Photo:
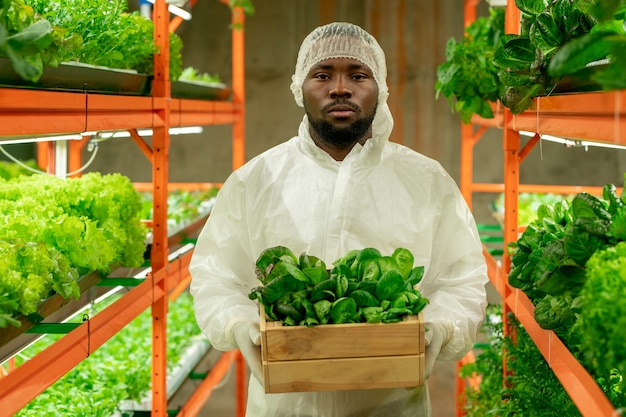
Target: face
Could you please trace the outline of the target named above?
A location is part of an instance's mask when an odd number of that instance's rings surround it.
[[[311,68],[304,81],[302,89],[304,106],[309,122],[313,139],[336,148],[350,148],[357,142],[362,143],[371,136],[371,126],[376,111],[378,95],[378,88],[372,72],[366,65],[357,60],[349,58],[331,58],[320,62]]]

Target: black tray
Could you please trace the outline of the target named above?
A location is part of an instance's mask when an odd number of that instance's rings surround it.
[[[89,92],[128,95],[148,95],[150,88],[150,81],[151,77],[128,70],[113,69],[78,63],[62,63],[57,67],[46,67],[40,79],[36,82],[25,80],[18,75],[14,70],[11,62],[8,58],[0,57],[0,86],[53,90]]]
[[[171,84],[171,95],[173,98],[196,99],[223,101],[230,99],[231,91],[226,85],[219,83],[212,83],[188,81],[173,81]]]

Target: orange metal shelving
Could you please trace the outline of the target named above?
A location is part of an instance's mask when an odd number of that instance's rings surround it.
[[[522,291],[509,286],[507,278],[510,267],[510,262],[506,249],[509,243],[516,241],[519,235],[517,207],[519,192],[529,192],[571,194],[584,191],[601,195],[602,187],[590,187],[520,184],[520,171],[523,160],[539,141],[539,135],[552,135],[571,139],[622,145],[626,145],[626,91],[571,94],[536,98],[531,109],[514,116],[506,107],[497,112],[494,119],[486,120],[474,117],[471,124],[461,126],[461,190],[471,208],[472,195],[477,192],[504,193],[505,201],[504,230],[504,254],[502,259],[496,259],[485,250],[490,280],[503,301],[503,321],[505,333],[511,330],[507,318],[509,312],[514,314],[529,334],[583,416],[588,417],[608,417],[616,415],[615,409],[593,379],[554,333],[540,328],[534,318],[534,306]],[[473,148],[490,126],[503,129],[504,179],[502,184],[473,183]],[[508,0],[506,14],[506,33],[518,32],[519,13],[513,1]],[[457,377],[457,417],[463,416],[463,386],[477,381],[465,381]],[[476,1],[465,0],[466,25],[476,18]],[[520,131],[533,132],[537,135],[521,146]],[[473,358],[469,357],[458,363],[462,365]],[[516,371],[505,368],[504,373]]]
[[[232,7],[232,100],[228,102],[172,99],[169,75],[169,30],[174,30],[181,22],[170,18],[165,0],[156,0],[153,8],[154,34],[160,53],[155,56],[152,95],[147,97],[7,88],[0,88],[0,144],[3,137],[80,133],[96,131],[128,130],[134,140],[152,164],[152,183],[143,187],[152,191],[154,200],[152,228],[151,270],[146,279],[105,310],[90,318],[40,354],[0,378],[0,416],[13,415],[150,306],[153,319],[152,356],[152,416],[168,415],[166,391],[166,318],[169,300],[176,297],[189,283],[188,266],[191,252],[170,260],[171,241],[167,228],[167,192],[173,185],[168,183],[170,137],[169,126],[233,124],[233,168],[237,168],[245,162],[244,87],[244,10],[240,7]],[[231,367],[235,366],[236,382],[236,412],[238,417],[245,415],[246,383],[245,364],[239,352],[233,351],[224,354],[178,415],[192,416],[197,414],[214,387]],[[87,140],[69,142],[70,172],[80,165],[81,150]],[[40,163],[53,159],[55,148],[45,142],[39,145]],[[151,128],[153,132],[150,144],[142,139],[136,131],[142,128]],[[195,189],[203,189],[214,184],[202,183]],[[228,0],[219,0],[229,7]]]

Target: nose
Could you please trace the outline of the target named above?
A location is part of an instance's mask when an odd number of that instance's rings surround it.
[[[349,81],[344,77],[337,77],[329,93],[330,93],[331,98],[344,97],[352,97],[352,92],[349,85]]]

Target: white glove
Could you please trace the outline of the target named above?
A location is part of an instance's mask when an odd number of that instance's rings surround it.
[[[261,360],[260,335],[259,324],[252,321],[245,321],[236,325],[233,332],[233,338],[247,364],[250,369],[253,376],[264,386],[264,381]]]
[[[432,372],[434,364],[443,347],[448,343],[452,336],[454,329],[453,323],[446,321],[437,321],[430,323],[426,323],[427,330],[425,334],[426,347],[425,354],[425,379],[429,378]]]

